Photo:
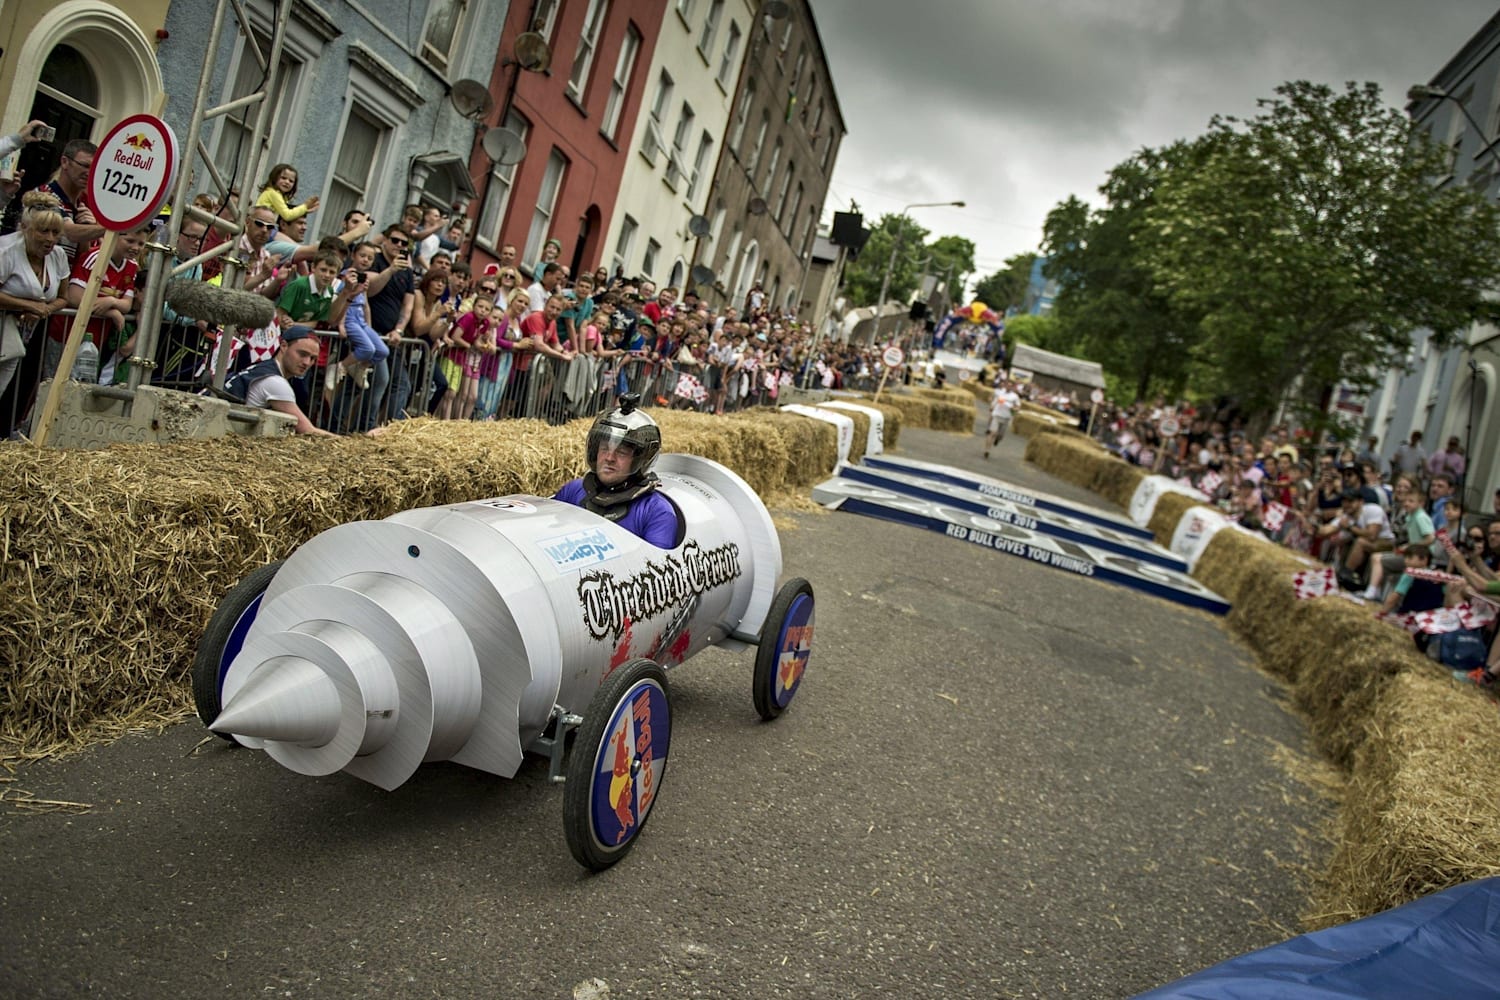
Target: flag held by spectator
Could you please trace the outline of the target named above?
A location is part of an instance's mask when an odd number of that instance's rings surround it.
[[[1294,593],[1297,599],[1311,599],[1339,592],[1335,571],[1331,566],[1318,569],[1303,570],[1292,575]]]

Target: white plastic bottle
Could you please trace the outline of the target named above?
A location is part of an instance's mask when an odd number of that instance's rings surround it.
[[[99,353],[97,348],[94,344],[91,332],[86,331],[73,366],[71,376],[73,380],[81,383],[94,384],[98,383]]]

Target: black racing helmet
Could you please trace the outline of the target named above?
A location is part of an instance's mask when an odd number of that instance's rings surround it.
[[[659,427],[649,415],[639,409],[640,395],[636,394],[620,395],[616,409],[599,416],[592,426],[587,439],[587,459],[589,468],[595,471],[600,447],[607,444],[614,448],[622,444],[631,446],[635,453],[630,466],[629,479],[636,479],[644,474],[654,462],[661,449],[661,435]]]

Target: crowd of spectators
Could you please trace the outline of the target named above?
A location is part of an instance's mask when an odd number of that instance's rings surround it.
[[[475,270],[467,259],[465,223],[435,206],[411,205],[385,225],[358,209],[347,214],[333,236],[314,241],[308,234],[320,208],[316,196],[298,201],[295,165],[273,165],[248,209],[234,195],[224,203],[200,194],[180,228],[174,263],[183,263],[230,239],[243,272],[237,286],[275,302],[275,321],[260,329],[237,331],[226,349],[214,323],[164,308],[148,382],[197,392],[246,372],[276,357],[286,330],[306,326],[318,337],[319,357],[304,376],[289,379],[306,426],[350,434],[419,414],[472,421],[534,416],[556,422],[596,413],[621,391],[641,392],[647,404],[720,413],[775,402],[786,386],[871,389],[881,373],[879,348],[814,338],[812,325],[773,305],[758,284],[738,303],[712,305],[692,288],[659,287],[651,276],[592,270],[570,274],[561,240],[548,239],[535,262],[520,260],[514,243],[501,246],[498,261]],[[136,268],[151,227],[118,242],[122,263],[98,308],[101,381],[125,381],[134,352],[147,260]],[[57,180],[62,228],[57,245],[84,246],[73,276],[75,286],[98,232],[73,225],[72,205],[84,218],[79,192],[64,185],[73,172],[85,177],[93,146],[70,142]],[[51,320],[47,348],[30,380],[30,393],[11,402],[7,431],[24,417],[37,382],[51,375],[66,335],[66,316]],[[192,267],[182,278],[221,284],[224,257]]]
[[[1500,489],[1492,496],[1490,511],[1464,511],[1458,494],[1467,465],[1460,439],[1451,436],[1440,450],[1428,453],[1417,430],[1385,459],[1374,436],[1366,439],[1362,448],[1311,441],[1283,423],[1254,438],[1236,416],[1200,413],[1184,401],[1172,406],[1159,399],[1125,408],[1109,406],[1096,431],[1119,456],[1194,487],[1242,527],[1331,566],[1340,587],[1375,605],[1383,615],[1418,613],[1461,603],[1496,577],[1500,564]],[[1500,658],[1500,646],[1486,633],[1489,664]],[[1487,685],[1494,679],[1482,668],[1466,677]]]

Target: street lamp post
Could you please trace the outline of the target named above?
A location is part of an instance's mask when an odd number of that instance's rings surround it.
[[[885,304],[895,262],[901,246],[901,231],[898,227],[893,239],[893,247],[884,274],[880,293],[877,300],[875,321],[877,333],[879,326],[880,312]],[[966,203],[960,200],[945,202],[917,203],[905,205],[897,215],[904,216],[910,209],[930,207],[966,207]]]

